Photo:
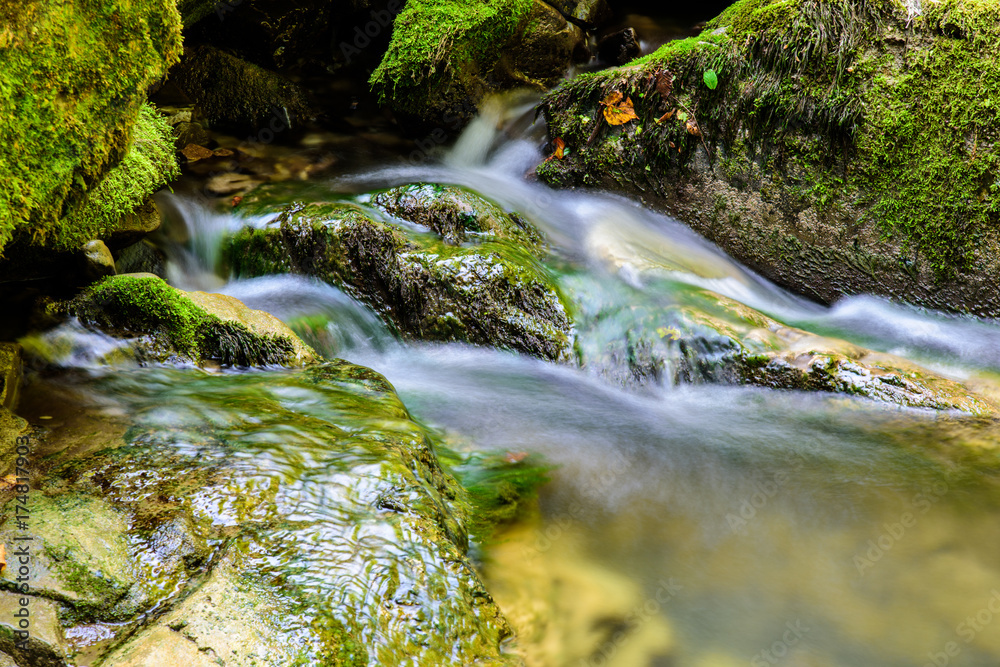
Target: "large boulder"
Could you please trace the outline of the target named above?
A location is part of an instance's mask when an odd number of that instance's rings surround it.
[[[1000,151],[997,101],[1000,87],[1000,6],[968,0],[944,0],[935,3],[796,0],[741,0],[712,22],[700,36],[666,44],[660,50],[627,66],[577,78],[550,94],[542,105],[552,139],[562,139],[569,150],[539,167],[540,177],[554,185],[599,187],[627,192],[678,217],[744,263],[782,285],[827,303],[844,294],[873,293],[928,306],[991,316],[1000,315]],[[629,118],[628,101],[637,117]]]
[[[473,3],[456,0],[409,0],[396,18],[389,48],[370,80],[373,88],[394,111],[406,118],[412,118],[426,124],[457,128],[474,116],[479,104],[488,93],[519,87],[528,87],[543,90],[555,84],[574,60],[587,57],[585,35],[581,29],[568,21],[557,9],[541,0],[489,0]]]
[[[109,172],[121,163],[131,171],[142,166],[128,163],[130,152],[153,132],[149,111],[142,111],[146,87],[161,77],[180,54],[180,19],[173,0],[101,3],[34,1],[18,3],[0,2],[0,130],[0,253],[15,238],[24,244],[71,250],[96,237],[109,222],[108,211],[120,211],[127,199],[141,201],[164,182],[163,176],[141,177],[126,194],[117,182],[101,187]]]
[[[537,257],[540,250],[538,232],[473,194],[459,195],[456,189],[422,184],[372,195],[367,211],[356,204],[315,201],[251,208],[247,210],[271,214],[266,224],[246,227],[229,240],[227,253],[232,270],[243,277],[292,272],[314,276],[340,286],[372,306],[387,322],[406,335],[425,340],[455,340],[507,348],[553,360],[569,360],[573,344],[572,324],[552,279]],[[426,227],[393,223],[396,216]]]
[[[245,132],[258,132],[264,129],[274,133],[299,125],[302,120],[312,116],[305,91],[285,77],[210,46],[200,46],[187,49],[181,62],[171,70],[171,81],[181,88],[195,104],[201,117],[214,124]]]

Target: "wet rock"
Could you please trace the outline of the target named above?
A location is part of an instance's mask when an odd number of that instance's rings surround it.
[[[0,650],[12,658],[10,665],[17,664],[34,667],[64,667],[68,666],[66,644],[62,626],[58,617],[58,605],[48,600],[0,590]],[[27,632],[20,627],[17,613],[28,609],[29,626]],[[21,600],[27,600],[27,606],[21,606]],[[24,645],[18,646],[25,638]],[[27,635],[18,635],[24,631]],[[0,656],[0,665],[4,664]]]
[[[130,212],[122,215],[115,224],[113,228],[102,239],[109,248],[116,251],[139,242],[147,235],[159,229],[161,222],[161,216],[151,197]]]
[[[184,58],[171,72],[174,81],[195,104],[201,114],[210,122],[249,132],[259,133],[265,130],[272,135],[298,125],[301,120],[313,116],[304,91],[284,77],[209,46],[200,46],[185,51]]]
[[[370,80],[373,88],[398,115],[424,125],[458,129],[475,115],[478,105],[488,93],[525,87],[541,90],[555,84],[572,63],[575,55],[582,57],[586,52],[584,31],[570,23],[554,8],[541,0],[491,0],[479,3],[467,3],[450,0],[444,3],[411,0],[397,17],[388,50]]]
[[[185,361],[197,363],[213,362],[228,366],[301,365],[315,361],[315,353],[278,319],[267,313],[250,309],[236,299],[224,295],[181,291],[169,286],[156,276],[143,274],[115,276],[90,288],[66,306],[67,313],[78,317],[86,327],[118,337],[127,337],[141,361]]]
[[[694,290],[679,303],[662,303],[626,288],[598,284],[590,279],[568,278],[563,288],[573,296],[580,357],[584,367],[623,386],[638,388],[646,385],[699,383],[748,384],[772,388],[830,392],[856,396],[906,407],[957,411],[986,416],[996,415],[1000,407],[986,392],[980,392],[892,355],[874,352],[837,339],[823,337],[784,325],[747,306],[706,290]]]
[[[189,576],[182,550],[155,548],[164,538],[155,536],[140,539],[139,532],[131,526],[127,517],[102,500],[83,494],[62,494],[51,497],[35,492],[31,497],[31,595],[58,603],[64,607],[61,617],[74,619],[78,623],[130,621],[175,593],[178,584]],[[14,525],[14,507],[17,500],[11,500],[2,509],[3,522],[0,537],[6,545],[16,545],[15,537],[22,531]],[[8,589],[15,587],[13,568],[7,568],[0,584]]]
[[[0,346],[0,406],[11,410],[15,409],[18,401],[23,376],[22,363],[22,348],[18,343],[2,342]]]
[[[211,140],[211,136],[201,123],[187,122],[181,122],[173,126],[173,131],[175,139],[175,145],[179,150],[191,144],[198,145],[206,144]]]
[[[83,273],[84,279],[89,282],[93,282],[105,277],[115,275],[115,262],[111,252],[102,240],[92,240],[84,245],[82,249]]]
[[[987,165],[999,159],[1000,141],[996,128],[973,119],[992,117],[1000,88],[1000,73],[993,65],[1000,56],[1000,27],[994,7],[972,2],[874,5],[856,0],[829,5],[815,0],[789,5],[771,0],[738,2],[709,24],[700,36],[668,43],[641,63],[568,82],[542,104],[552,138],[562,138],[571,152],[566,159],[549,161],[539,166],[540,177],[553,185],[598,187],[628,192],[686,222],[738,260],[777,283],[826,303],[846,294],[872,293],[921,305],[993,317],[1000,315],[1000,208],[994,174]],[[601,122],[601,100],[615,91],[631,95],[638,119],[617,127],[580,123],[581,116]],[[689,110],[695,119],[656,121],[673,110]],[[951,111],[956,98],[962,98],[960,118]],[[718,84],[709,87],[708,69]],[[700,137],[687,129],[692,120]],[[982,81],[972,89],[962,82]],[[801,25],[818,26],[802,33]]]
[[[509,664],[499,647],[511,630],[466,557],[467,498],[462,488],[439,467],[429,435],[414,422],[384,376],[341,361],[292,372],[213,375],[190,369],[146,368],[107,376],[104,402],[111,398],[131,424],[122,443],[92,444],[85,454],[63,455],[45,475],[45,488],[35,491],[46,525],[31,526],[46,541],[78,541],[81,546],[63,561],[102,576],[108,591],[145,586],[164,593],[153,614],[140,614],[74,643],[74,651],[104,665],[217,664]],[[95,626],[89,615],[66,613],[74,601],[59,595],[66,631],[78,638]],[[53,449],[75,436],[66,425],[51,434]],[[107,553],[130,554],[123,571]],[[118,607],[141,596],[127,594],[112,601]],[[142,585],[145,566],[153,566],[155,575]]]
[[[115,264],[116,272],[121,274],[136,273],[148,273],[162,278],[166,277],[166,257],[162,250],[147,239],[130,246],[121,251]]]
[[[604,37],[598,44],[598,59],[605,64],[618,66],[627,64],[641,55],[641,48],[636,31],[630,27]]]
[[[211,570],[208,578],[194,593],[150,627],[146,628],[126,644],[111,654],[103,664],[109,667],[145,667],[149,665],[202,665],[214,667],[223,659],[227,665],[250,667],[265,664],[295,664],[301,653],[293,643],[277,644],[273,638],[283,635],[282,620],[286,613],[281,599],[239,570],[238,562],[228,556]],[[359,660],[347,664],[361,664]]]
[[[449,244],[460,245],[473,238],[486,238],[495,237],[518,242],[525,249],[538,248],[542,240],[540,234],[528,223],[515,214],[506,213],[496,205],[469,191],[453,186],[420,183],[401,186],[372,194],[370,203],[388,214],[426,227],[442,237]]]
[[[243,229],[229,241],[227,255],[235,273],[246,276],[291,272],[315,276],[344,287],[358,298],[372,305],[385,320],[410,337],[428,340],[457,340],[512,349],[552,360],[567,360],[572,349],[573,333],[571,323],[554,284],[536,258],[517,243],[484,232],[476,244],[458,247],[442,243],[438,236],[419,232],[376,219],[354,205],[298,202],[278,208],[278,214],[264,226]],[[426,207],[407,208],[408,195],[403,190],[380,198],[392,209],[423,215],[431,215]],[[455,237],[460,232],[453,222],[423,218]],[[255,210],[253,202],[244,201],[250,211]]]

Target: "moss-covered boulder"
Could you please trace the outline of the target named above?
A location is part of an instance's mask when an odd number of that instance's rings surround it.
[[[537,232],[525,230],[527,223],[515,221],[494,206],[472,213],[444,202],[457,196],[454,190],[439,188],[445,196],[439,210],[427,205],[408,206],[409,197],[423,196],[423,184],[414,190],[400,189],[372,196],[371,203],[381,202],[385,208],[427,223],[427,230],[392,223],[390,218],[380,218],[378,208],[364,209],[353,203],[296,202],[271,209],[273,218],[264,225],[245,228],[229,240],[227,253],[232,270],[238,275],[252,276],[291,272],[314,276],[342,287],[371,306],[390,324],[407,336],[427,340],[456,340],[511,349],[553,360],[568,360],[573,346],[573,327],[551,277],[536,257],[537,246],[522,246],[524,237],[537,238]],[[455,243],[463,235],[465,242],[454,246],[432,230],[438,230]],[[480,198],[464,194],[466,204]]]
[[[583,57],[585,38],[580,28],[568,22],[558,10],[541,0],[486,0],[472,3],[461,0],[409,0],[395,20],[391,42],[379,66],[369,79],[375,91],[397,113],[429,124],[457,128],[470,119],[487,93],[520,87],[530,87],[541,90],[556,84],[576,57]]]
[[[209,121],[235,130],[258,133],[264,130],[273,134],[297,126],[302,119],[312,116],[304,91],[285,77],[210,46],[200,46],[185,50],[184,58],[171,72],[172,82],[179,86],[196,105],[200,115]]]
[[[16,3],[4,0],[0,7],[0,252],[15,237],[37,244],[69,249],[95,237],[101,221],[92,216],[74,217],[107,173],[124,160],[135,140],[142,141],[145,131],[140,114],[147,86],[163,75],[180,54],[180,19],[173,0],[114,1],[101,3],[37,0]],[[128,194],[139,197],[139,186]]]
[[[565,141],[569,154],[539,166],[542,179],[561,186],[593,186],[628,192],[680,218],[748,266],[801,293],[828,302],[845,293],[874,293],[929,306],[992,316],[1000,315],[1000,143],[1000,5],[972,0],[904,4],[896,0],[741,0],[708,25],[700,36],[672,43],[627,66],[577,78],[551,94],[542,105],[552,138]],[[637,118],[615,112],[631,99]],[[627,122],[610,126],[604,115]]]
[[[212,362],[225,366],[302,365],[316,360],[315,353],[278,319],[267,313],[250,309],[236,299],[224,295],[182,291],[167,285],[161,278],[148,274],[131,274],[111,277],[89,288],[66,306],[67,313],[77,317],[86,327],[112,335],[131,339],[131,347],[140,361],[187,361],[201,364]]]
[[[294,371],[206,374],[196,369],[134,368],[96,377],[39,379],[32,391],[51,392],[57,383],[75,413],[87,411],[89,424],[64,423],[33,443],[35,466],[46,465],[31,496],[40,518],[26,528],[38,550],[34,562],[31,609],[53,606],[70,642],[34,646],[17,664],[196,665],[361,665],[510,664],[500,649],[511,630],[467,558],[468,494],[438,463],[431,434],[415,423],[385,377],[367,369],[339,361]],[[15,492],[0,488],[5,505],[3,538],[24,532],[10,518]],[[43,662],[55,652],[66,656],[65,662]],[[117,409],[97,411],[95,402]],[[8,571],[3,587],[14,586]]]

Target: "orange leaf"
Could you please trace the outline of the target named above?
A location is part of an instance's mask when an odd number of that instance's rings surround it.
[[[697,125],[692,119],[688,119],[686,123],[686,129],[688,133],[694,136],[701,136],[701,133]]]
[[[658,123],[662,123],[663,121],[667,120],[672,117],[672,116],[676,110],[672,109],[659,118],[656,122]]]
[[[558,159],[562,160],[564,156],[565,142],[562,138],[556,138],[554,141],[555,151],[554,156]]]
[[[601,102],[601,104],[609,106],[612,105],[616,105],[623,99],[623,94],[619,91],[613,91],[604,98]]]
[[[637,119],[631,98],[627,98],[625,101],[615,106],[606,106],[603,113],[609,125],[622,125],[631,121]]]
[[[6,555],[6,549],[4,544],[0,544],[0,570],[2,570],[7,566]]]

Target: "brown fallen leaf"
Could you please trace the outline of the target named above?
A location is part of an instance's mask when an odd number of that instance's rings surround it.
[[[6,490],[11,489],[15,487],[17,483],[16,476],[11,474],[0,479],[0,490]]]
[[[688,119],[685,125],[686,131],[690,134],[694,136],[700,137],[701,135],[700,129],[693,119]]]
[[[522,452],[507,452],[505,458],[508,463],[518,463],[524,460],[528,456],[528,452],[520,451]]]
[[[0,571],[7,567],[6,554],[6,549],[4,544],[0,544]]]
[[[605,118],[609,125],[622,125],[638,118],[633,105],[631,98],[626,98],[624,102],[621,102],[616,105],[609,105],[605,107],[603,113]]]
[[[243,199],[243,197],[238,195],[234,196],[231,200],[231,207],[235,207],[239,205]]]
[[[669,71],[659,70],[656,74],[655,84],[657,92],[661,95],[662,99],[666,101],[672,90],[673,76]]]
[[[199,160],[213,157],[214,155],[213,151],[199,145],[191,143],[184,147],[180,152],[186,158],[191,162],[195,162]]]
[[[673,115],[677,109],[672,109],[655,121],[659,124],[666,120],[670,119]]]

